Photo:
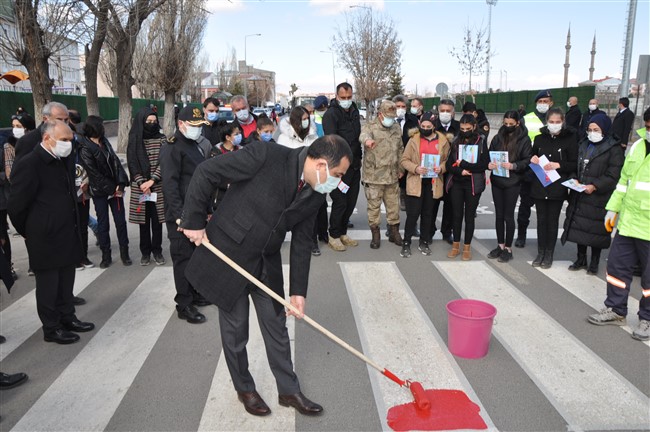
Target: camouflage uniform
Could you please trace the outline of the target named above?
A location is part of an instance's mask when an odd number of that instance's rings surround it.
[[[367,209],[369,225],[374,228],[380,224],[380,207],[383,200],[385,206],[388,224],[399,226],[399,178],[404,172],[400,162],[403,151],[402,134],[401,128],[397,122],[389,128],[384,127],[378,118],[365,124],[362,129],[360,139],[364,150],[362,172],[362,181],[367,201]],[[370,139],[374,140],[376,145],[372,150],[365,146],[365,142]]]

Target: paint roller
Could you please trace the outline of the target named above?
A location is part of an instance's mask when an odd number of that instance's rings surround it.
[[[304,321],[358,358],[378,371],[388,378],[402,387],[408,388],[413,395],[417,409],[424,411],[430,410],[431,406],[430,402],[427,397],[423,386],[418,382],[407,380],[403,380],[387,369],[381,367],[376,363],[305,314],[303,318]],[[250,282],[257,286],[274,299],[293,312],[299,314],[299,310],[260,281],[240,266],[209,242],[206,236],[202,238],[202,244],[209,250]],[[180,220],[177,220],[177,224],[180,224]]]

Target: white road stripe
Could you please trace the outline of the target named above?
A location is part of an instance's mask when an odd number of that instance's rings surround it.
[[[371,232],[369,228],[367,229],[349,229],[346,233],[353,239],[359,241],[371,240]],[[475,238],[483,240],[496,240],[497,238],[495,229],[475,229],[474,236]],[[527,232],[527,239],[537,239],[537,233],[536,229],[529,229]],[[289,232],[284,240],[288,242],[291,240],[291,233]],[[440,234],[438,230],[433,239],[440,239]],[[560,229],[558,233],[558,238],[560,238],[564,230]],[[385,238],[384,233],[385,229],[382,225],[382,238]],[[403,233],[404,225],[402,221],[402,228],[401,232]]]
[[[650,423],[649,398],[607,364],[488,265],[484,262],[435,262],[434,264],[462,296],[485,301],[495,306],[498,312],[493,332],[503,345],[527,373],[567,422],[569,430],[610,430],[615,429],[646,430]]]
[[[574,295],[595,310],[601,310],[604,306],[604,301],[607,295],[607,283],[603,280],[594,275],[586,275],[584,271],[571,272],[566,269],[571,265],[571,261],[555,261],[550,269],[543,270],[538,268],[539,271],[557,283],[563,288]],[[627,316],[628,325],[620,327],[630,335],[639,322],[637,313],[639,309],[639,301],[629,295],[628,300],[628,308],[629,312]],[[643,343],[650,346],[650,341],[644,341]]]
[[[464,375],[447,349],[445,344],[412,292],[394,262],[368,262],[356,263],[338,263],[341,267],[364,352],[373,361],[404,379],[410,378],[421,383],[425,389],[459,389],[465,392],[471,400],[481,406],[481,416],[490,428],[494,428],[492,421]],[[398,386],[368,365],[369,374],[379,414],[384,430],[391,430],[385,422],[389,407],[414,401],[410,391]]]
[[[265,349],[253,303],[251,302],[249,325],[249,340],[247,347],[249,362],[249,369],[255,380],[257,391],[272,410],[271,416],[259,417],[248,414],[238,399],[222,351],[215,373],[199,426],[199,431],[291,431],[295,430],[295,409],[283,407],[278,404],[277,389],[275,379],[269,368]],[[287,318],[287,326],[292,344],[292,358],[295,359],[295,322],[294,318]],[[283,270],[285,274],[285,291],[288,292],[288,265],[284,265]]]
[[[33,289],[18,300],[5,309],[0,312],[0,317],[2,325],[2,333],[7,339],[6,343],[0,345],[0,361],[2,360],[12,352],[33,334],[40,329],[42,325],[37,314],[35,294],[35,289]],[[73,291],[75,295],[79,295],[83,290],[101,274],[104,270],[97,267],[87,269],[76,273]],[[30,278],[29,281],[34,281],[34,278]]]
[[[174,311],[173,290],[173,280],[172,267],[159,267],[152,271],[47,390],[14,427],[14,431],[50,431],[57,430],[80,431],[100,431],[104,430]],[[81,337],[91,337],[94,333],[86,333]]]

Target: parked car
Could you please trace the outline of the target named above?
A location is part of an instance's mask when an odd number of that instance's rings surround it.
[[[359,110],[360,118],[363,120],[365,120],[367,116],[367,111],[365,107],[359,107],[358,110]]]
[[[263,114],[267,115],[265,109],[260,107],[257,107],[253,109],[253,114],[257,116]]]
[[[229,123],[230,123],[235,120],[234,119],[234,115],[232,111],[232,108],[228,106],[223,106],[219,108],[218,116],[218,120],[220,120],[224,119]]]

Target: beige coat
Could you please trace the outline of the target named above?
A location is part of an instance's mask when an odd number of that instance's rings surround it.
[[[420,197],[422,184],[420,175],[415,172],[416,168],[420,166],[421,161],[420,156],[420,134],[417,128],[409,131],[410,140],[407,144],[401,159],[401,165],[407,171],[406,190],[406,195]],[[437,135],[439,142],[438,146],[440,157],[440,165],[441,171],[438,177],[434,181],[432,189],[433,193],[433,198],[438,199],[442,197],[444,192],[444,186],[443,175],[446,171],[446,163],[450,150],[450,144],[444,134],[437,132],[433,132]]]
[[[400,162],[403,151],[402,132],[400,126],[396,123],[389,128],[382,126],[379,118],[366,123],[363,127],[359,138],[364,152],[362,161],[363,165],[362,174],[362,179],[365,183],[372,184],[381,184],[385,185],[390,184],[397,183],[400,176],[404,171],[401,166]],[[365,142],[370,139],[374,140],[376,145],[372,150],[365,146]]]

